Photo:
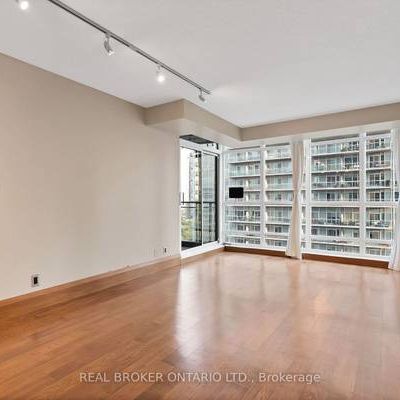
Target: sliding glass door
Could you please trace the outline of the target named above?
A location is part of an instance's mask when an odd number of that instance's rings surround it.
[[[182,250],[200,246],[204,244],[214,242],[218,240],[217,208],[218,190],[218,182],[217,178],[218,170],[218,155],[185,146],[180,148],[181,167],[180,168],[180,182],[181,234]]]

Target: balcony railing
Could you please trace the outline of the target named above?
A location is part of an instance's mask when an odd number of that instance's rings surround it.
[[[368,162],[367,167],[368,168],[383,168],[390,167],[391,165],[390,159],[385,161],[378,161]]]
[[[391,181],[389,180],[382,180],[380,181],[368,181],[367,184],[367,188],[374,187],[390,187],[391,185]]]
[[[314,164],[312,167],[312,172],[316,172],[335,171],[339,171],[352,170],[359,169],[359,164],[357,163],[347,163],[349,164],[341,163],[337,163],[333,164]]]
[[[359,220],[342,221],[338,219],[336,220],[329,220],[322,218],[312,218],[312,224],[319,225],[330,225],[345,226],[358,227],[359,223]]]
[[[290,184],[267,184],[265,190],[275,190],[279,189],[284,190],[292,190],[292,185]]]
[[[267,168],[265,172],[265,173],[270,175],[275,174],[290,174],[292,173],[292,169],[288,167],[289,168]]]
[[[260,174],[260,170],[254,169],[250,169],[248,170],[240,170],[230,171],[229,173],[229,177],[238,177],[255,176],[259,176]]]
[[[385,140],[383,143],[382,141],[376,142],[367,142],[366,148],[368,149],[366,150],[384,149],[389,149],[390,147],[390,140]]]
[[[243,216],[233,215],[227,215],[226,218],[226,222],[248,222],[259,223],[260,221],[260,217]]]
[[[330,145],[324,145],[320,146],[316,145],[312,147],[312,155],[325,154],[332,154],[339,153],[354,152],[359,150],[359,146],[358,141],[357,143],[351,144],[345,143],[347,144],[343,144],[327,147]]]
[[[283,218],[275,217],[271,216],[271,217],[267,215],[266,218],[266,223],[275,223],[290,224],[291,220],[290,218]]]
[[[312,188],[349,188],[358,187],[359,185],[359,181],[351,181],[345,182],[347,181],[342,181],[340,182],[313,182],[312,184]]]
[[[290,156],[290,151],[288,150],[283,150],[279,151],[275,150],[267,150],[266,153],[266,158],[267,160],[276,159],[282,159],[289,158]]]
[[[350,202],[353,201],[358,201],[359,199],[359,197],[353,197],[339,196],[335,196],[328,198],[329,197],[314,196],[313,199],[313,201],[327,202],[342,201]]]
[[[392,222],[391,221],[387,221],[379,220],[380,221],[372,220],[367,220],[366,222],[366,226],[371,227],[386,228],[390,228],[392,224]]]
[[[257,153],[257,155],[246,155],[248,156],[240,155],[236,155],[236,157],[231,155],[227,160],[228,163],[243,162],[258,162],[260,161],[260,157]]]
[[[248,190],[260,190],[260,184],[256,185],[252,185],[244,186],[244,191],[246,192]]]

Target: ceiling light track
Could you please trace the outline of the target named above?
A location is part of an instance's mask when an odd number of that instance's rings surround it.
[[[112,39],[127,47],[153,63],[159,68],[167,71],[178,78],[196,88],[202,93],[205,94],[210,95],[211,91],[203,87],[203,86],[192,80],[183,74],[154,57],[122,37],[118,35],[67,5],[63,2],[59,0],[46,0],[49,2],[82,21],[104,34],[108,39]]]

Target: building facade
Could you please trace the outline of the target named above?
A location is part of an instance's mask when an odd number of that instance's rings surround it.
[[[376,258],[385,259],[389,256],[393,230],[395,201],[398,197],[392,164],[391,131],[362,133],[358,135],[305,141],[306,159],[306,171],[303,190],[303,247],[306,252]],[[225,193],[225,242],[229,244],[244,245],[274,249],[286,249],[291,218],[292,184],[290,144],[280,144],[251,149],[228,150],[224,155]],[[228,199],[228,187],[244,187],[244,199]]]

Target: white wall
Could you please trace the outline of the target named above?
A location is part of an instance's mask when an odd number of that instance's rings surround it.
[[[169,255],[179,254],[178,237],[178,155],[177,138],[172,134],[157,131],[143,124],[143,110],[139,107],[0,54],[0,300],[31,291],[30,276],[34,273],[41,273],[41,288],[47,287],[154,259],[154,247],[167,246]]]

